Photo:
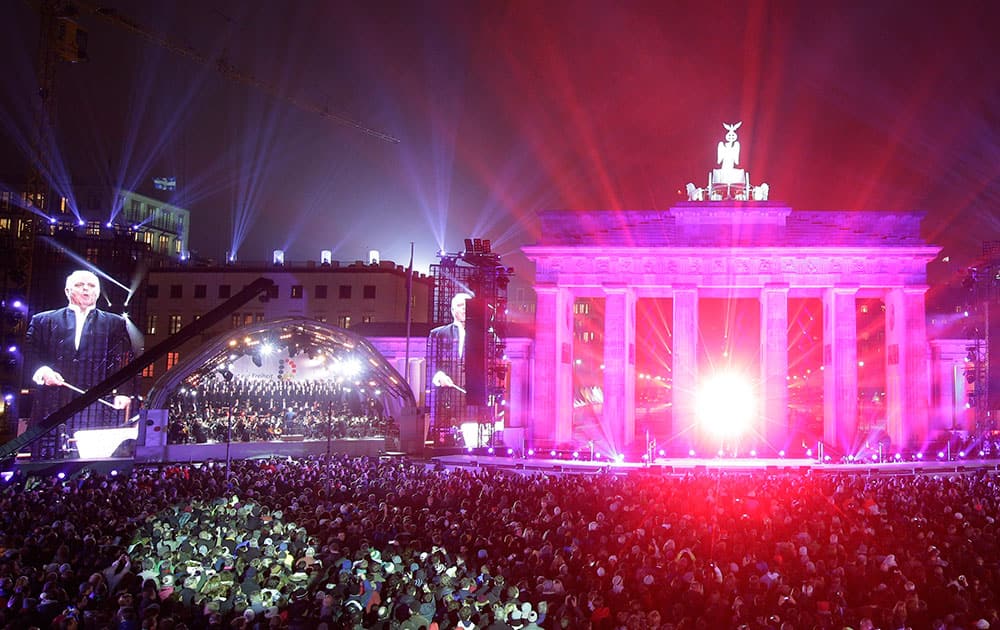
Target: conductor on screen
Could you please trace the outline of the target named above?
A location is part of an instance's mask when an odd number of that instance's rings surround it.
[[[37,388],[32,411],[32,421],[37,423],[126,364],[132,358],[132,348],[124,317],[95,308],[101,291],[98,277],[90,271],[78,270],[67,276],[65,288],[68,305],[64,308],[38,313],[31,318],[26,337],[28,373]],[[102,399],[70,420],[68,428],[77,429],[120,424],[130,404],[130,397],[119,393],[110,401]]]
[[[432,378],[432,384],[436,387],[444,387],[453,388],[465,394],[464,389],[455,382],[457,370],[464,356],[466,331],[466,302],[474,296],[467,293],[458,293],[451,299],[451,306],[452,322],[448,324],[432,329],[429,336],[431,348],[437,348],[435,356],[441,359],[435,367],[436,370]]]

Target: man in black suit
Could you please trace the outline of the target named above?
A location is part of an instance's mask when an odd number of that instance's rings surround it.
[[[436,370],[432,378],[432,384],[437,387],[448,387],[457,389],[464,392],[455,382],[448,372],[456,376],[456,370],[464,357],[465,342],[466,302],[473,297],[467,293],[458,293],[451,299],[451,311],[453,319],[451,323],[430,330],[428,352]]]
[[[65,291],[69,305],[60,309],[38,313],[30,321],[26,338],[28,372],[37,388],[32,408],[32,421],[36,424],[80,394],[72,388],[86,391],[125,365],[132,357],[132,348],[125,321],[121,316],[97,309],[96,304],[100,294],[100,284],[96,274],[80,269],[67,276]],[[71,434],[75,430],[119,425],[126,416],[130,398],[123,391],[114,396],[113,404],[94,404],[67,421],[66,433]],[[56,445],[44,437],[41,448],[48,451],[38,455],[55,455]]]

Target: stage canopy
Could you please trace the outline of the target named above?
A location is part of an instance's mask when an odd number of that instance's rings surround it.
[[[305,380],[348,377],[362,380],[373,390],[379,391],[385,409],[394,416],[403,408],[416,406],[414,395],[405,380],[366,339],[347,330],[306,318],[287,318],[242,327],[224,332],[207,341],[200,351],[185,357],[156,381],[148,396],[147,407],[151,409],[165,408],[170,395],[181,387],[196,386],[206,379],[242,377]]]

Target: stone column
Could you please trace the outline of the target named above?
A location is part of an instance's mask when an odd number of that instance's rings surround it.
[[[527,362],[524,358],[516,357],[509,360],[509,377],[510,389],[507,399],[506,413],[507,417],[506,426],[516,428],[524,428],[526,416],[526,384],[528,383]]]
[[[612,442],[610,446],[614,454],[623,453],[635,440],[635,314],[636,299],[633,289],[623,285],[617,286],[605,285],[604,351],[603,408],[603,421],[606,433]]]
[[[572,294],[565,288],[553,285],[540,285],[535,287],[537,299],[536,306],[534,379],[531,429],[529,433],[529,444],[537,448],[568,442],[572,431],[572,363],[573,359]]]
[[[690,286],[675,286],[673,293],[672,373],[673,421],[673,432],[677,434],[688,431],[696,423],[695,412],[695,402],[698,372],[698,288]]]
[[[770,449],[776,451],[786,448],[789,434],[788,414],[788,284],[769,284],[762,288],[760,300],[761,350],[761,385],[760,389],[761,415],[760,431]]]
[[[823,297],[823,357],[824,379],[824,442],[846,454],[853,454],[856,449],[858,401],[856,300],[857,287],[833,287],[825,290]]]
[[[889,289],[886,295],[886,334],[885,338],[887,431],[895,449],[924,445],[928,433],[929,379],[928,350],[926,332],[925,295],[926,287],[904,287]]]

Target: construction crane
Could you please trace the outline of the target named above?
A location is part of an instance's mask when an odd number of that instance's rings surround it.
[[[399,139],[385,132],[366,125],[352,117],[306,99],[295,98],[285,93],[273,84],[241,70],[230,62],[223,56],[212,58],[187,45],[180,44],[155,33],[129,18],[120,14],[113,8],[102,7],[87,0],[72,0],[64,3],[62,9],[56,13],[62,14],[64,23],[69,16],[85,13],[96,17],[110,24],[128,31],[157,46],[184,57],[200,65],[213,69],[224,77],[236,83],[257,89],[300,110],[331,120],[340,125],[354,129],[368,135],[393,144],[399,143]],[[63,42],[72,37],[75,33],[66,33],[62,36],[50,41],[56,44],[57,51],[65,51],[66,46]],[[52,0],[42,0],[43,5],[52,3]]]
[[[32,266],[31,252],[36,224],[48,209],[46,176],[49,172],[49,152],[54,145],[53,136],[57,106],[55,94],[57,68],[60,62],[76,63],[87,60],[87,31],[75,21],[85,13],[134,34],[153,44],[215,71],[235,83],[253,88],[303,111],[308,112],[389,143],[398,144],[399,139],[385,132],[366,125],[347,115],[306,99],[292,97],[273,84],[241,70],[222,56],[211,58],[186,45],[180,44],[155,33],[111,8],[103,7],[89,0],[26,0],[40,15],[37,63],[38,98],[34,113],[34,135],[31,141],[28,172],[23,207],[16,211],[16,219],[21,227],[16,232],[19,236],[14,242],[4,243],[4,249],[15,252],[13,265],[5,265],[3,287],[13,287],[11,293],[26,295],[31,284]]]

